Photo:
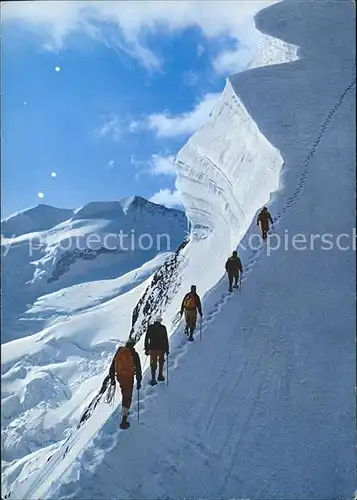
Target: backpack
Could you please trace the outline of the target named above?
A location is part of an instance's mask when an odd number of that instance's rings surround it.
[[[123,376],[126,378],[133,377],[135,373],[135,368],[133,358],[130,350],[126,347],[120,347],[116,356],[115,361],[115,371],[118,377]]]
[[[195,309],[197,305],[194,296],[191,294],[190,294],[185,298],[184,303],[184,308],[187,309],[191,310]]]

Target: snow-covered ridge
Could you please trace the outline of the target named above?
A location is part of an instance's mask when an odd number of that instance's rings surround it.
[[[6,218],[1,221],[1,234],[3,238],[9,238],[42,231],[49,230],[68,220],[74,221],[85,219],[120,219],[129,213],[138,212],[145,212],[153,214],[164,214],[169,218],[183,218],[183,211],[162,206],[149,201],[139,196],[132,196],[130,197],[125,197],[118,201],[110,201],[90,202],[83,206],[77,209],[63,209],[43,204],[38,205],[15,213]]]
[[[189,238],[186,238],[178,248],[164,263],[154,274],[149,285],[133,310],[132,319],[132,326],[130,336],[138,342],[145,334],[148,324],[153,320],[155,315],[164,315],[169,307],[170,303],[178,293],[181,287],[181,282],[182,270],[179,265],[185,261],[183,250],[189,242]]]
[[[119,218],[125,215],[121,203],[118,201],[113,201],[111,202],[91,202],[82,207],[78,209],[74,212],[73,220],[82,219],[87,219],[110,218]]]
[[[72,220],[83,219],[120,218],[135,212],[140,213],[165,214],[168,218],[175,217],[183,218],[183,212],[180,210],[167,208],[149,201],[139,196],[133,196],[129,197],[125,197],[118,201],[100,202],[91,202],[80,208],[74,211],[74,215]]]
[[[38,204],[40,205],[15,213],[1,221],[1,235],[7,238],[16,236],[20,236],[27,233],[32,233],[47,230],[57,225],[66,220],[70,219],[74,215],[74,210],[70,209],[62,209],[43,204]]]
[[[253,221],[256,210],[268,202],[280,235],[290,229],[292,233],[345,232],[352,230],[354,138],[354,4],[350,2],[285,2],[262,11],[257,17],[258,28],[283,40],[278,44],[267,37],[264,51],[248,71],[231,77],[207,124],[189,140],[177,157],[178,183],[193,230],[193,238],[184,250],[185,264],[181,266],[182,293],[194,282],[204,299],[204,342],[187,347],[181,327],[173,334],[172,345],[180,347],[169,355],[175,368],[168,390],[163,389],[154,396],[144,389],[145,425],[135,425],[135,436],[116,432],[120,412],[112,416],[73,465],[58,460],[51,471],[59,486],[34,488],[30,492],[44,492],[47,498],[83,497],[89,494],[136,498],[352,498],[355,485],[354,458],[354,313],[353,252],[298,251],[281,249],[267,258],[263,247],[241,252],[244,268],[243,289],[239,297],[227,294],[227,282],[222,280],[225,258],[238,243],[247,243],[248,237],[258,231]],[[175,296],[163,315],[166,325],[178,308],[179,298]],[[120,477],[111,477],[111,468],[122,471]],[[295,45],[284,51],[280,49],[288,43]],[[58,473],[66,470],[66,479]]]
[[[255,18],[257,28],[261,31],[261,47],[248,70],[231,76],[227,81],[223,94],[215,106],[207,123],[193,135],[177,155],[178,186],[188,218],[194,228],[200,227],[200,237],[203,229],[210,242],[201,243],[209,248],[201,250],[210,264],[208,269],[203,262],[194,279],[204,291],[210,289],[221,277],[224,259],[246,234],[257,211],[266,204],[279,213],[289,202],[289,196],[284,189],[285,185],[298,187],[303,173],[300,169],[322,136],[335,108],[355,84],[354,19],[350,14],[351,2],[306,2],[302,5],[288,0],[262,10]],[[325,33],[323,44],[316,40],[316,32]]]
[[[169,326],[180,305],[183,293],[194,283],[204,301],[203,341],[188,346],[181,327],[170,330],[170,389],[160,386],[154,395],[144,380],[141,396],[142,422],[134,422],[128,433],[118,432],[120,397],[114,410],[103,404],[71,440],[68,454],[60,443],[23,458],[20,445],[14,462],[7,465],[4,491],[18,498],[244,498],[352,498],[355,485],[355,358],[354,353],[355,331],[355,254],[351,251],[300,251],[280,249],[267,256],[264,247],[240,251],[244,268],[242,293],[228,295],[223,262],[238,243],[246,244],[249,236],[258,232],[254,220],[255,211],[268,202],[279,233],[347,233],[353,228],[355,131],[354,126],[354,4],[350,2],[284,2],[268,8],[257,16],[257,27],[283,40],[278,44],[267,38],[260,60],[268,64],[231,77],[207,124],[189,142],[178,155],[179,185],[194,231],[190,241],[181,254],[175,278],[181,287],[168,297],[163,322]],[[68,415],[73,423],[98,389],[107,370],[112,337],[127,333],[133,304],[144,305],[145,294],[160,297],[150,279],[143,286],[105,304],[39,332],[37,337],[21,344],[40,364],[51,356],[52,363],[65,352],[74,357],[67,360],[62,373],[72,387],[90,369],[92,376],[69,402],[60,405],[60,416],[51,413],[43,428],[36,417],[35,437],[42,436],[54,420],[61,440]],[[19,362],[7,376],[11,392],[28,366]],[[35,378],[34,387],[46,387],[47,378],[34,369],[27,382]],[[88,350],[78,378],[78,347]],[[18,404],[12,394],[5,404],[8,413]],[[142,340],[136,345],[144,363]],[[23,429],[10,431],[9,442]],[[295,45],[282,52],[281,47],[287,42]],[[9,344],[6,357],[14,355]],[[296,60],[296,45],[300,59]]]

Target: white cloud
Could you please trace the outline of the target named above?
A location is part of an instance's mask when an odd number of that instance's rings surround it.
[[[177,207],[181,207],[182,203],[181,196],[178,190],[171,190],[167,188],[166,189],[162,189],[151,197],[149,201],[165,206],[169,208]]]
[[[200,44],[198,44],[196,54],[197,52],[197,56],[200,57],[205,53],[205,48]]]
[[[233,74],[239,72],[242,68],[247,66],[251,59],[252,55],[251,49],[246,46],[239,46],[234,50],[230,50],[221,52],[213,61],[213,66],[216,72],[222,74]]]
[[[194,87],[198,84],[200,79],[199,74],[193,71],[187,71],[183,73],[182,78],[183,84],[189,87]]]
[[[190,135],[200,128],[206,121],[216,102],[220,95],[221,94],[215,93],[205,94],[205,98],[190,111],[176,115],[171,115],[165,112],[149,115],[146,119],[146,127],[154,132],[159,137],[170,137]]]
[[[128,131],[132,133],[138,131],[138,130],[140,126],[139,122],[137,121],[133,121],[129,124]]]
[[[162,154],[153,154],[149,160],[137,160],[133,155],[131,159],[131,163],[134,167],[138,169],[136,176],[137,179],[143,174],[148,174],[156,176],[160,175],[167,176],[176,176],[175,159],[174,155],[168,154],[166,151]]]
[[[174,164],[175,158],[173,155],[164,156],[156,154],[152,155],[151,164],[151,168],[150,170],[153,175],[159,175],[176,176],[176,169]]]
[[[106,165],[107,170],[108,169],[112,169],[113,168],[115,164],[114,160],[110,160]]]
[[[100,136],[112,138],[114,141],[118,141],[121,139],[123,130],[122,129],[119,122],[119,117],[113,114],[108,119],[99,129],[98,131]]]
[[[122,49],[137,59],[148,68],[158,69],[162,63],[159,57],[146,45],[145,34],[162,28],[168,32],[181,31],[187,28],[198,27],[208,40],[220,36],[228,36],[239,41],[244,46],[252,47],[257,33],[253,26],[253,16],[261,9],[276,2],[278,0],[241,0],[233,2],[229,0],[215,0],[204,2],[198,0],[174,2],[163,2],[148,0],[144,2],[98,1],[73,0],[69,3],[50,0],[44,1],[33,0],[18,2],[5,2],[2,7],[2,22],[16,21],[25,23],[43,36],[47,50],[57,50],[63,48],[69,36],[75,32],[81,32],[110,46]],[[112,30],[105,30],[105,22],[119,28],[114,36]],[[202,47],[198,46],[198,55],[202,51]]]
[[[132,156],[131,159],[131,163],[134,167],[140,169],[141,171],[135,175],[138,178],[140,174],[150,171],[151,163],[151,161],[149,160],[137,160],[135,156]]]

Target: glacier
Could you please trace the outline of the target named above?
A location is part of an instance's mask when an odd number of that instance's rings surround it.
[[[78,389],[75,396],[55,394],[58,408],[50,412],[44,422],[39,419],[32,439],[45,439],[41,447],[11,457],[5,470],[3,491],[15,498],[232,498],[296,499],[351,498],[356,490],[355,457],[355,219],[355,7],[353,1],[299,2],[286,0],[260,11],[254,19],[262,40],[259,52],[247,71],[231,76],[207,123],[188,142],[177,155],[178,186],[192,229],[189,243],[184,247],[176,268],[178,288],[169,282],[163,318],[170,331],[169,386],[149,387],[147,373],[139,396],[140,422],[134,417],[138,399],[134,398],[130,431],[119,431],[120,396],[113,407],[103,404],[79,430],[70,428],[100,385],[118,341],[118,329],[127,324],[133,307],[152,286],[152,273],[130,291],[87,310],[73,310],[77,289],[60,303],[58,296],[45,298],[35,307],[66,307],[67,322],[54,324],[32,336],[10,342],[2,351],[7,380],[15,395],[27,371],[24,354],[36,357],[32,365],[64,355],[69,367],[58,375],[67,377]],[[183,325],[172,324],[183,294],[194,283],[203,299],[202,339],[188,345],[183,334]],[[228,294],[223,262],[237,246],[244,268],[241,293]],[[255,215],[263,205],[268,205],[275,222],[270,246],[250,245],[257,233]],[[291,245],[291,238],[298,234],[316,238],[313,247],[302,250]],[[335,243],[328,251],[321,246],[321,236],[329,234]],[[144,369],[147,365],[141,337],[137,345]],[[12,399],[6,402],[9,414],[21,403]],[[337,247],[336,241],[341,234],[349,244],[343,249]],[[78,368],[78,350],[89,349]],[[91,287],[91,297],[101,295],[94,282]],[[34,370],[30,377],[45,377]],[[112,293],[110,282],[104,293]],[[59,434],[50,437],[51,427]],[[149,269],[161,269],[152,262]]]

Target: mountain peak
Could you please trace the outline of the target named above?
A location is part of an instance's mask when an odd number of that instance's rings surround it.
[[[138,209],[144,209],[149,212],[170,213],[183,213],[182,210],[178,210],[173,208],[169,208],[165,206],[155,203],[144,198],[140,196],[135,195],[122,198],[120,201],[121,206],[123,207],[123,211],[126,213],[134,211]]]
[[[37,205],[12,214],[1,222],[2,229],[2,233],[5,237],[18,236],[28,233],[41,231],[49,229],[71,218],[74,212],[73,209],[63,209],[44,204]]]
[[[123,209],[126,214],[128,210],[140,207],[144,207],[145,205],[150,204],[150,202],[141,196],[133,195],[134,196],[123,197],[119,202],[123,208]]]
[[[95,202],[90,202],[76,210],[75,209],[73,220],[81,219],[85,219],[116,218],[123,216],[123,209],[119,201],[93,201]]]
[[[58,208],[48,205],[42,203],[15,213],[5,219],[1,222],[2,230],[2,234],[7,237],[19,236],[28,233],[47,230],[69,219],[75,220],[84,219],[101,219],[118,220],[128,215],[138,213],[146,212],[152,214],[159,214],[162,216],[184,216],[184,212],[154,203],[140,196],[135,195],[122,198],[118,201],[96,201],[90,202],[75,210]]]

